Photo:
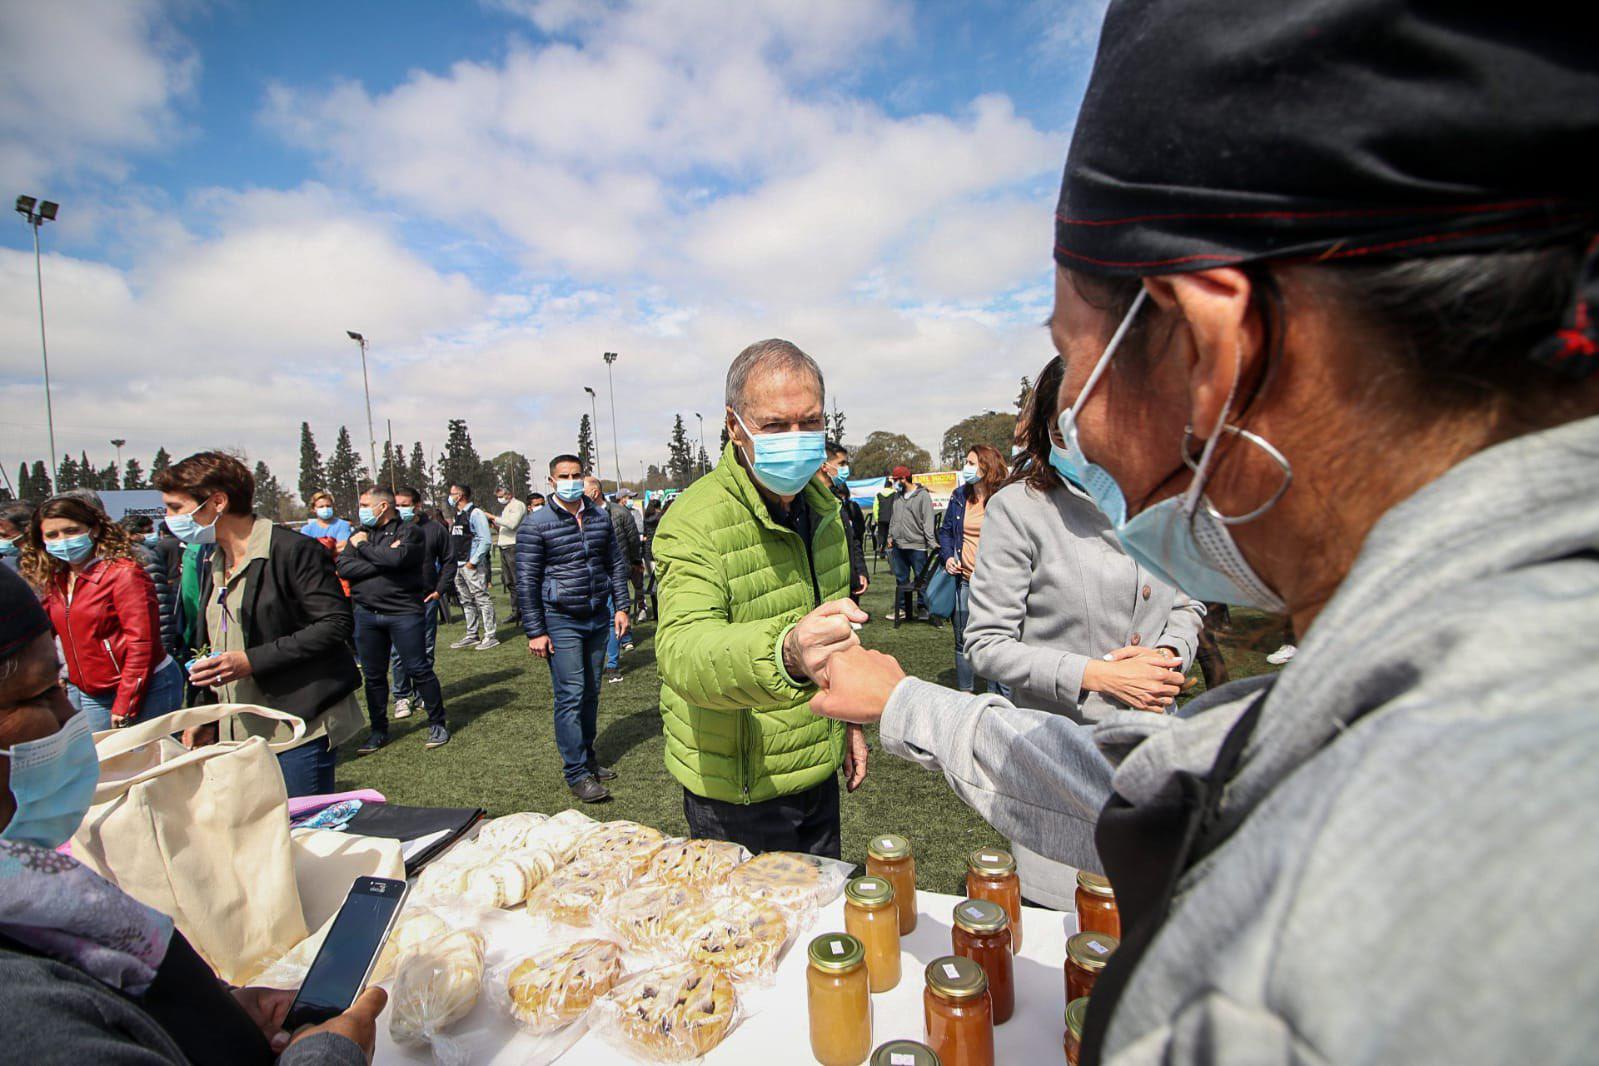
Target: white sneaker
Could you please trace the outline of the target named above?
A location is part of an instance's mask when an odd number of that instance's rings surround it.
[[[410,717],[412,713],[412,705],[410,699],[406,698],[398,698],[395,702],[393,717],[396,719],[406,719]]]
[[[1296,646],[1291,644],[1285,644],[1266,657],[1266,661],[1273,665],[1285,665],[1295,657],[1297,650]]]
[[[473,645],[479,643],[479,638],[474,636],[468,635],[450,644],[449,647],[453,649],[462,649]]]
[[[479,643],[475,645],[476,650],[488,650],[499,646],[501,643],[496,637],[487,637]]]

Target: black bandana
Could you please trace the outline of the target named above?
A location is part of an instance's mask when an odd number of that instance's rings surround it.
[[[1067,162],[1057,217],[1056,260],[1069,270],[1124,277],[1179,272],[1270,258],[1320,259],[1401,258],[1538,246],[1599,231],[1599,21],[1582,6],[1534,2],[1513,10],[1457,0],[1112,0]],[[1599,277],[1591,256],[1564,330],[1543,356],[1599,363]]]
[[[8,658],[21,650],[40,634],[51,629],[51,623],[37,596],[20,575],[7,566],[0,565],[0,660]]]

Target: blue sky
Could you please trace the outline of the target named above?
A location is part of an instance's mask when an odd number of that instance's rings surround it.
[[[604,385],[599,352],[617,349],[618,433],[626,476],[662,458],[674,413],[720,415],[720,373],[745,342],[785,335],[819,358],[857,443],[872,428],[907,433],[934,452],[944,428],[968,413],[1009,403],[1017,379],[1047,358],[1050,211],[1104,0],[913,4],[879,0],[699,2],[695,0],[279,3],[99,0],[46,7],[5,0],[7,26],[30,25],[0,42],[0,168],[9,189],[61,200],[62,221],[46,228],[45,280],[59,449],[104,455],[109,436],[127,437],[131,454],[229,446],[266,460],[291,482],[299,420],[309,419],[326,448],[340,425],[362,421],[359,366],[345,327],[372,337],[374,407],[402,439],[438,447],[447,417],[467,417],[482,452],[514,447],[538,459],[570,446],[587,384]],[[30,240],[21,222],[0,229],[0,463],[45,453]]]

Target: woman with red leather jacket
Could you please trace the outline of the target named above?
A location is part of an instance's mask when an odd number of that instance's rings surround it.
[[[176,710],[182,699],[182,676],[178,664],[168,655],[162,643],[155,590],[126,531],[85,498],[60,495],[47,501],[34,513],[27,532],[21,571],[40,594],[62,647],[67,666],[69,699],[97,731]]]

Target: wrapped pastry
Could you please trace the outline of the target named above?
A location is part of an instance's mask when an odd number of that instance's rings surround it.
[[[737,979],[764,978],[772,975],[791,936],[792,928],[782,909],[774,904],[756,899],[731,897],[709,902],[683,918],[680,927],[686,931],[684,942],[687,957],[690,961],[720,970]]]
[[[505,978],[510,1011],[519,1023],[530,1032],[541,1034],[549,1033],[568,1025],[585,1015],[596,1000],[614,987],[622,977],[621,946],[612,941],[599,939],[582,939],[568,945],[551,948],[513,964]]]
[[[686,948],[687,932],[683,925],[699,912],[704,902],[703,894],[694,886],[678,884],[643,883],[634,886],[617,896],[607,907],[607,922],[629,946],[641,952],[681,954]]]
[[[616,987],[602,1002],[603,1030],[607,1039],[635,1057],[654,1062],[683,1062],[696,1060],[717,1046],[732,1028],[737,1014],[737,997],[731,980],[720,971],[691,964],[676,964],[631,978]]]
[[[453,902],[459,899],[464,891],[466,875],[473,865],[442,859],[427,865],[417,877],[414,895],[419,899],[437,902]]]
[[[433,939],[406,953],[400,960],[390,999],[390,1033],[397,1044],[413,1046],[432,1045],[440,1034],[472,1010],[481,992],[484,969],[484,941],[480,934],[472,930],[458,930]]]
[[[668,843],[652,857],[648,872],[650,879],[665,883],[688,884],[707,884],[721,882],[736,867],[749,858],[748,852],[741,846],[733,842],[697,839]]]
[[[568,864],[555,872],[536,889],[529,900],[528,913],[532,916],[560,924],[575,926],[588,926],[599,916],[604,905],[625,887],[628,871],[626,867],[606,866],[579,859]]]
[[[479,830],[476,839],[479,844],[490,846],[502,851],[520,849],[531,833],[549,821],[548,816],[535,812],[519,812],[486,822]]]
[[[471,869],[465,873],[461,895],[466,902],[485,908],[509,908],[525,902],[533,887],[531,872],[526,865],[510,858],[503,858]]]
[[[446,922],[432,910],[424,907],[407,907],[397,919],[373,972],[372,983],[382,984],[388,981],[400,959],[423,944],[449,932],[450,928]]]
[[[846,880],[851,865],[837,861],[794,852],[768,852],[753,858],[732,870],[725,881],[729,892],[745,898],[766,900],[784,906],[821,906],[835,898]]]
[[[651,859],[664,846],[666,838],[659,830],[630,821],[620,820],[603,824],[584,837],[578,847],[574,859],[602,865],[617,864],[625,865],[632,875],[640,875],[648,869]]]

